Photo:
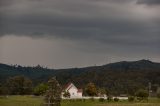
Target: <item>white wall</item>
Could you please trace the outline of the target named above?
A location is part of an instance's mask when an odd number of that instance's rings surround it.
[[[67,90],[65,91],[70,93],[70,98],[82,98],[82,93],[77,91],[79,90],[73,85],[75,84],[72,84],[66,89]],[[63,93],[61,94],[63,95]],[[63,97],[64,96],[62,96],[62,97]]]
[[[80,92],[76,94],[78,95],[77,96],[80,98],[82,97],[82,93]]]
[[[72,98],[77,97],[77,89],[74,87],[70,88],[68,91],[70,94],[71,99]]]

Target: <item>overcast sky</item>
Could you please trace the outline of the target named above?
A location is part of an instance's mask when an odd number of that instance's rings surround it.
[[[160,62],[160,0],[0,0],[0,63],[13,64],[18,64],[26,66],[33,66],[38,64],[52,68],[61,68],[82,67],[89,66],[106,64],[111,62],[122,61],[131,61],[143,59],[149,59],[153,61]]]

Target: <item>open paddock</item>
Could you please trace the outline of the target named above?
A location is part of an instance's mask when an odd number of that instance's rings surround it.
[[[102,102],[101,102],[97,99],[93,100],[89,99],[82,100],[78,99],[70,100],[62,100],[61,105],[62,106],[160,106],[160,99],[155,98],[151,98],[147,101],[139,102],[129,102],[126,100],[121,100],[117,102],[112,101],[110,102],[109,102],[106,100]],[[29,96],[10,96],[6,97],[0,97],[0,106],[43,106],[43,97]]]

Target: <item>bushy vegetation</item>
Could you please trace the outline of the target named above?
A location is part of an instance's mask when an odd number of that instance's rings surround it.
[[[160,86],[157,90],[157,97],[160,98]]]
[[[15,77],[11,77],[7,80],[6,87],[8,88],[9,94],[14,95],[21,95],[32,94],[32,81],[29,79],[23,76],[13,76]]]
[[[139,89],[136,93],[136,96],[139,101],[146,100],[147,100],[149,95],[147,90],[140,89],[140,91]]]
[[[37,96],[44,95],[48,89],[48,85],[43,83],[42,83],[38,85],[34,88],[33,93],[33,94]]]
[[[160,93],[157,93],[157,97],[160,98]]]
[[[119,101],[119,98],[114,98],[114,101],[117,102]]]
[[[114,99],[113,98],[112,96],[108,96],[107,99],[108,102],[110,102]]]
[[[133,96],[129,96],[128,99],[129,102],[133,102],[135,99],[135,97]]]
[[[88,83],[85,89],[86,93],[90,96],[97,96],[97,94],[98,92],[96,87],[94,83]]]

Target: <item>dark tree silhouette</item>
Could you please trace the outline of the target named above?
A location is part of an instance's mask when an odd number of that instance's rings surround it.
[[[13,77],[10,77],[7,81],[7,86],[9,90],[9,93],[11,94],[15,94],[18,95],[16,94],[20,95],[31,94],[32,92],[32,81],[30,79],[23,76],[17,76]]]

